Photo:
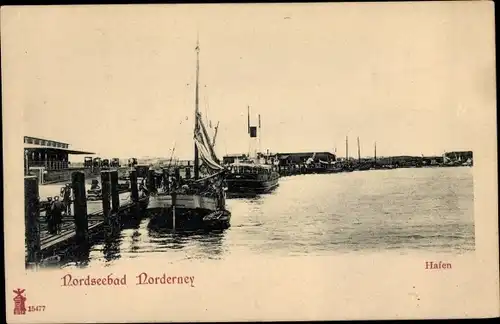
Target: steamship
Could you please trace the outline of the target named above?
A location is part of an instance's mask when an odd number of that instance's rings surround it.
[[[228,165],[229,170],[225,180],[227,187],[227,193],[232,196],[251,194],[257,194],[268,193],[277,187],[279,183],[279,174],[273,164],[269,164],[264,161],[255,154],[249,154],[249,158],[238,160]],[[261,119],[259,114],[258,130],[259,134],[257,134],[257,126],[250,126],[250,107],[248,107],[248,133],[251,143],[259,136],[259,143],[260,141]],[[252,153],[252,147],[249,151]]]

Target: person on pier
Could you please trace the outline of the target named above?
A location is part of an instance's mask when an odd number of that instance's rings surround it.
[[[61,192],[61,196],[63,199],[63,201],[64,209],[67,215],[70,215],[71,213],[71,205],[72,201],[71,196],[71,186],[70,184],[66,184],[65,187],[62,188]]]
[[[55,230],[55,234],[59,234],[61,230],[62,220],[62,213],[64,209],[64,207],[63,203],[59,200],[59,196],[55,196],[54,199],[51,212],[54,224]]]
[[[92,181],[92,182],[90,190],[100,190],[99,181],[95,179],[93,180]]]
[[[175,176],[171,176],[170,179],[170,189],[175,189],[177,186],[177,182]]]
[[[53,203],[52,198],[53,197],[48,197],[47,200],[47,205],[45,214],[48,228],[48,232],[51,234],[55,234],[56,230],[53,217],[52,208]]]
[[[163,186],[164,192],[169,192],[170,188],[170,179],[168,175],[165,175],[163,181]]]
[[[163,175],[161,174],[157,174],[156,172],[155,176],[156,182],[156,188],[161,188],[163,185]]]
[[[139,188],[139,195],[140,197],[144,197],[148,195],[149,193],[149,192],[144,184],[145,183],[140,183]]]
[[[177,186],[179,187],[183,187],[181,186],[185,185],[185,180],[181,177],[180,176],[177,180]]]

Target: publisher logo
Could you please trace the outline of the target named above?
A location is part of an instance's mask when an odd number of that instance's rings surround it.
[[[14,315],[25,315],[26,313],[26,307],[25,303],[27,298],[22,294],[26,291],[23,289],[18,288],[17,290],[13,290],[15,297],[13,298],[14,302]]]

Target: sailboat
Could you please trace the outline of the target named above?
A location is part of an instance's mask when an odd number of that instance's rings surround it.
[[[236,160],[235,162],[228,165],[230,171],[226,177],[227,191],[231,196],[248,195],[253,195],[267,193],[275,189],[279,183],[279,174],[276,170],[276,166],[262,162],[262,157],[259,157],[252,147],[250,148],[249,157],[241,160]],[[259,123],[258,128],[250,125],[250,108],[248,105],[248,133],[250,140],[250,142],[259,135],[259,144],[260,142],[261,119],[259,114]]]
[[[230,224],[231,213],[226,209],[224,181],[227,170],[221,165],[213,147],[215,138],[211,139],[204,124],[199,107],[199,44],[197,41],[196,52],[197,58],[196,67],[195,108],[194,147],[194,179],[182,179],[176,171],[177,179],[173,179],[173,185],[164,186],[163,190],[151,194],[148,207],[148,211],[156,211],[151,221],[155,225],[174,229],[193,230],[203,229],[207,230],[228,228]],[[205,173],[204,177],[200,177],[200,170],[202,166]]]

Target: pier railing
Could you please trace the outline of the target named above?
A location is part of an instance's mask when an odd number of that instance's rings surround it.
[[[70,168],[71,165],[66,161],[50,161],[46,160],[44,161],[30,161],[29,163],[29,167],[43,167],[47,170],[49,171],[56,170],[62,170]]]

